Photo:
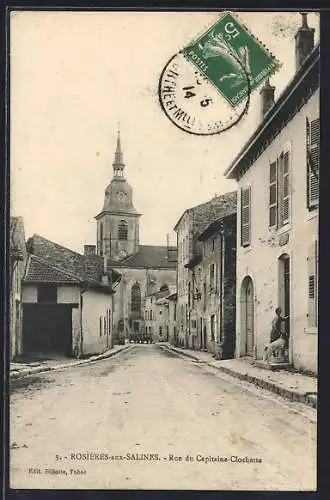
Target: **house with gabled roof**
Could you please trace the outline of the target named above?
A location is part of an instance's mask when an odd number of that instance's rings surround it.
[[[95,256],[85,255],[80,254],[38,235],[33,235],[27,242],[28,255],[26,267],[22,282],[23,332],[21,355],[29,357],[34,356],[55,356],[80,357],[102,353],[113,345],[112,333],[113,329],[114,294],[121,277],[120,273],[113,270],[105,259],[99,256]]]
[[[308,26],[306,14],[302,14],[302,24],[296,34],[296,73],[278,98],[274,100],[274,88],[268,80],[261,90],[263,116],[259,125],[225,172],[226,178],[236,180],[238,184],[237,235],[237,260],[236,357],[245,356],[261,360],[266,346],[270,341],[271,323],[277,307],[281,308],[284,318],[282,329],[286,344],[283,358],[297,369],[317,373],[318,293],[318,233],[320,109],[319,100],[319,46],[314,47],[314,29]]]

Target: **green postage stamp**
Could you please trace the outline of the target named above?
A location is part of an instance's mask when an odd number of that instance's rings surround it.
[[[183,55],[201,71],[234,108],[243,100],[247,98],[249,93],[258,87],[267,77],[278,69],[279,65],[278,61],[230,12],[226,12],[215,24],[196,40],[183,49]]]

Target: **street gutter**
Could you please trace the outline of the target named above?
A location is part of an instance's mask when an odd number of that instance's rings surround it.
[[[281,396],[291,401],[294,401],[302,403],[317,409],[317,393],[303,392],[285,388],[273,382],[267,381],[260,377],[253,376],[246,373],[237,372],[227,367],[217,365],[213,362],[202,360],[196,356],[192,355],[191,353],[187,353],[180,349],[164,344],[158,345],[162,349],[166,349],[170,352],[175,352],[180,355],[200,362],[200,361],[209,366],[241,380],[243,380]]]
[[[60,370],[67,368],[78,366],[86,364],[109,358],[122,352],[135,347],[131,345],[126,345],[120,349],[107,351],[99,355],[95,355],[84,359],[71,361],[60,365],[50,366],[38,366],[20,370],[10,370],[9,375],[10,380],[13,380],[27,376],[45,372]]]

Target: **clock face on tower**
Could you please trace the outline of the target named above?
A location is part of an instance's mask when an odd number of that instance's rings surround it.
[[[118,193],[117,191],[117,196],[119,201],[125,201],[127,196],[125,192],[121,191],[119,191]]]

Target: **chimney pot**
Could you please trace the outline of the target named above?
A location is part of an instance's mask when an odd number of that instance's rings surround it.
[[[262,120],[273,105],[275,101],[274,97],[275,91],[275,87],[270,84],[269,78],[267,78],[267,79],[260,91],[261,99],[261,120]]]
[[[92,256],[96,255],[96,246],[94,245],[84,245],[84,255],[87,256]]]
[[[312,51],[314,47],[314,37],[315,29],[308,26],[307,17],[307,13],[300,13],[302,17],[302,25],[298,30],[295,36],[295,49],[296,67],[296,71],[299,71],[305,60]]]

